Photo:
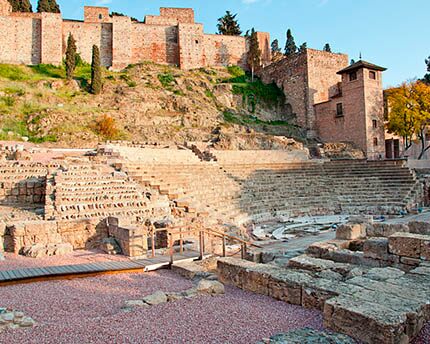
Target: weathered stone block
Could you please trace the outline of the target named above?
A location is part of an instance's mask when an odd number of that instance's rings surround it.
[[[348,296],[339,296],[326,301],[324,308],[324,326],[334,331],[343,333],[367,343],[394,344],[408,344],[410,339],[406,334],[406,325],[407,319],[406,315],[399,315],[399,313],[381,305],[376,308],[374,303],[361,300],[353,300]]]
[[[421,259],[428,261],[430,261],[430,240],[424,240],[426,241],[422,241],[421,248]]]
[[[407,233],[396,233],[389,237],[389,252],[396,255],[413,258],[420,258],[421,254],[421,248],[422,242],[430,239],[430,236],[424,236],[419,234]]]
[[[336,239],[343,240],[352,240],[364,238],[366,235],[366,225],[362,223],[357,223],[355,224],[350,223],[342,225],[336,230]]]
[[[379,223],[375,223],[373,224],[368,226],[366,231],[368,237],[388,237],[396,233],[401,232],[409,232],[409,227],[405,224],[395,224]]]
[[[423,222],[413,221],[408,223],[409,231],[412,233],[426,235],[430,235],[430,223],[428,222]]]
[[[365,241],[363,247],[364,257],[369,258],[376,259],[387,260],[388,252],[388,239],[386,238],[373,238]]]

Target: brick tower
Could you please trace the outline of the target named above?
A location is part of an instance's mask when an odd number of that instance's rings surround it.
[[[387,69],[364,61],[360,61],[338,72],[342,77],[343,114],[345,117],[345,121],[349,121],[348,135],[357,137],[355,141],[363,149],[366,154],[368,159],[381,159],[385,158],[384,110],[384,106],[382,80],[382,72]]]
[[[384,113],[384,106],[382,80],[382,72],[387,69],[370,63],[365,61],[359,61],[337,72],[341,77],[341,82],[338,84],[337,89],[330,97],[329,101],[315,105],[318,135],[324,142],[353,142],[364,151],[368,159],[385,159]]]

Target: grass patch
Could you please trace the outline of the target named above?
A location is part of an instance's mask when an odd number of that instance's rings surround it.
[[[4,88],[3,91],[5,93],[8,95],[11,95],[20,97],[25,95],[25,90],[19,87],[16,87],[12,86],[10,87]]]
[[[238,66],[228,66],[227,69],[228,73],[234,78],[241,77],[246,75],[245,71],[240,67]]]
[[[259,104],[265,104],[271,107],[276,106],[280,100],[284,98],[283,92],[273,83],[268,85],[264,84],[261,80],[258,79],[253,82],[240,83],[234,84],[232,90],[234,94],[238,95],[242,95],[244,102],[248,104],[249,109],[251,113],[255,113],[256,105]]]
[[[170,90],[173,86],[175,83],[175,79],[174,75],[170,72],[164,72],[166,73],[161,73],[157,75],[158,79],[163,87],[164,88],[168,90]]]
[[[16,101],[14,100],[16,99],[10,96],[2,96],[4,97],[0,97],[0,102],[2,102],[6,107],[10,107],[14,106]]]
[[[286,121],[276,120],[278,121],[265,121],[261,120],[254,116],[250,115],[241,115],[235,114],[229,111],[225,111],[223,114],[224,120],[225,122],[233,124],[244,125],[257,125],[280,126],[291,126],[289,125],[291,124]]]
[[[215,97],[212,91],[208,90],[205,90],[205,93],[206,97],[211,98],[209,99],[214,99]]]

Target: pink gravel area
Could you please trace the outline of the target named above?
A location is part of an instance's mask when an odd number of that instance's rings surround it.
[[[35,328],[10,330],[3,332],[0,337],[0,343],[16,344],[27,343],[73,343],[240,343],[254,343],[264,338],[293,329],[307,327],[322,329],[322,316],[320,312],[306,309],[275,300],[268,297],[247,292],[231,287],[226,287],[226,295],[217,297],[203,296],[155,306],[148,308],[138,308],[128,313],[120,310],[126,300],[140,298],[158,290],[169,291],[179,291],[188,289],[192,286],[190,282],[169,271],[162,271],[146,274],[125,274],[64,281],[57,281],[1,287],[0,298],[0,306],[21,310],[37,321]]]
[[[419,336],[413,341],[413,344],[429,344],[430,342],[430,322],[428,322],[424,327],[421,332]]]
[[[62,256],[56,256],[36,259],[13,254],[9,253],[5,253],[5,260],[0,262],[0,271],[11,270],[23,268],[31,268],[53,266],[58,266],[82,264],[109,261],[129,261],[128,257],[117,255],[110,255],[106,254],[101,251],[74,251],[73,253]]]

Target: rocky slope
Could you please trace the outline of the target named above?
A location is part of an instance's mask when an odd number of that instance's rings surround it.
[[[129,68],[121,73],[105,71],[103,93],[96,96],[86,92],[89,76],[89,66],[80,66],[76,73],[76,80],[69,82],[64,79],[64,69],[45,65],[32,67],[0,65],[0,140],[22,139],[49,145],[67,145],[73,147],[89,146],[108,139],[114,140],[121,139],[148,142],[168,143],[190,141],[211,141],[221,149],[281,149],[292,144],[291,140],[284,140],[285,136],[302,140],[303,136],[301,130],[293,125],[291,119],[286,116],[282,104],[284,104],[282,92],[272,85],[265,86],[260,82],[251,83],[239,68],[202,69],[191,71],[182,71],[173,67],[144,63]]]

